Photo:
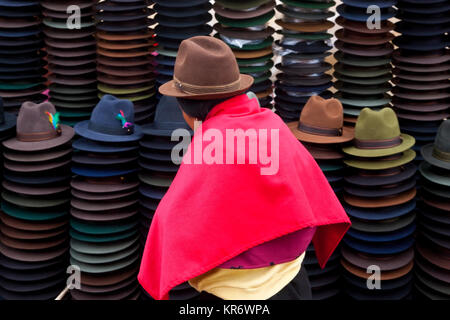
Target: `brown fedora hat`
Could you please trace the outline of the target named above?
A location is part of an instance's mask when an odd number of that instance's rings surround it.
[[[25,231],[38,232],[43,232],[51,230],[60,228],[65,225],[68,225],[68,219],[65,217],[56,220],[48,221],[50,220],[40,221],[34,221],[19,219],[8,215],[0,210],[0,219],[2,223],[8,226]]]
[[[51,230],[47,230],[38,232],[25,231],[19,228],[16,228],[2,224],[0,226],[0,232],[8,237],[15,239],[24,240],[41,240],[56,237],[68,231],[69,226],[64,226],[60,228]]]
[[[367,28],[367,26],[366,22],[362,22],[349,20],[339,16],[335,20],[338,25],[344,27],[344,28],[349,30],[368,34],[385,33],[394,30],[395,26],[395,24],[389,21],[382,21],[379,29],[377,28],[371,29]]]
[[[106,193],[119,192],[128,190],[136,188],[140,183],[137,181],[130,181],[122,180],[119,178],[109,178],[101,180],[102,179],[93,179],[77,177],[71,180],[71,187],[80,191],[92,193]]]
[[[398,269],[387,271],[381,271],[380,280],[390,280],[399,278],[405,275],[411,271],[415,262],[412,259],[408,264]],[[371,273],[367,273],[367,269],[357,267],[353,265],[346,260],[341,258],[341,263],[344,268],[349,272],[356,276],[364,279],[368,279],[371,275]]]
[[[344,192],[343,198],[346,202],[352,206],[364,208],[376,208],[393,206],[405,203],[413,199],[416,195],[416,187],[409,190],[392,196],[373,198],[366,198],[350,195]]]
[[[0,253],[9,258],[20,261],[27,262],[41,262],[55,259],[55,258],[59,257],[68,251],[68,246],[64,245],[49,249],[39,250],[25,250],[17,249],[10,247],[6,245],[0,240]]]
[[[232,19],[248,19],[258,17],[272,11],[276,4],[276,1],[272,0],[251,10],[235,10],[223,7],[221,4],[216,2],[213,6],[214,11],[221,16]]]
[[[103,31],[98,31],[97,30],[96,37],[103,40],[112,41],[126,41],[135,40],[148,39],[152,37],[153,33],[147,30],[140,33],[124,34],[119,34],[111,33]]]
[[[56,110],[53,104],[46,102],[40,104],[36,104],[32,102],[25,102],[20,109],[17,120],[17,125],[16,129],[17,133],[16,137],[10,139],[3,142],[3,144],[6,148],[19,151],[35,151],[51,149],[67,143],[74,137],[74,129],[65,125],[59,124],[59,121],[55,121]],[[51,115],[53,123],[49,120]]]
[[[192,99],[209,99],[224,98],[236,95],[244,92],[250,88],[253,83],[253,79],[250,75],[240,74],[238,65],[235,57],[229,46],[222,41],[216,38],[207,36],[196,36],[182,41],[178,51],[174,69],[174,76],[172,80],[159,87],[159,92],[164,95]]]
[[[250,59],[262,57],[272,53],[273,51],[272,46],[268,46],[268,47],[258,50],[233,50],[233,53],[237,59]]]
[[[335,36],[341,41],[353,44],[366,45],[379,45],[384,44],[393,40],[394,36],[391,32],[384,34],[367,34],[349,30],[343,29],[339,29],[341,30],[336,31]]]
[[[354,130],[355,129],[343,126],[343,108],[341,102],[336,99],[325,99],[319,96],[312,96],[307,102],[301,112],[299,121],[293,122],[287,124],[298,140],[313,143],[326,144],[347,142],[353,140],[354,136]]]

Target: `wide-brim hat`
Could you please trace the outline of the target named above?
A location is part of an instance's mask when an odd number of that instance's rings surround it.
[[[174,70],[174,79],[166,83],[159,87],[160,94],[181,98],[194,99],[216,99],[230,97],[244,92],[250,88],[253,83],[253,79],[251,76],[239,73],[239,69],[233,53],[229,47],[222,41],[213,37],[198,36],[185,40],[180,45]],[[202,72],[198,69],[198,65],[203,67],[209,72]],[[210,75],[215,74],[214,80]]]
[[[344,163],[351,167],[360,169],[375,170],[380,170],[393,168],[401,166],[406,164],[414,160],[416,156],[416,152],[411,149],[406,151],[399,157],[395,159],[390,160],[381,158],[381,159],[372,158],[374,160],[370,160],[359,158],[344,159]]]
[[[214,12],[224,17],[237,20],[242,19],[246,19],[258,17],[272,11],[275,6],[275,0],[271,0],[256,7],[252,10],[239,10],[226,8],[226,5],[222,5],[221,3],[216,2],[213,6]]]
[[[432,165],[443,169],[450,170],[450,141],[449,137],[450,131],[450,121],[447,120],[443,121],[438,130],[434,143],[423,146],[421,150],[421,154],[425,160]]]
[[[383,171],[378,174],[374,172],[374,173],[369,175],[364,173],[359,174],[359,172],[350,172],[345,176],[345,180],[350,183],[355,185],[368,186],[379,186],[393,184],[406,180],[410,178],[415,174],[417,170],[417,166],[412,162],[396,168],[391,172],[385,172]]]
[[[395,195],[395,197],[388,196],[386,197],[373,198],[369,198],[351,195],[346,193],[343,196],[345,202],[353,206],[365,208],[375,208],[392,206],[401,204],[409,201],[413,199],[416,195],[416,188],[411,188],[411,189]]]
[[[363,187],[359,185],[346,184],[344,187],[345,192],[350,195],[368,198],[368,199],[380,197],[393,196],[411,189],[411,188],[415,187],[416,183],[416,178],[411,178],[409,179],[393,185],[393,186],[389,185],[370,187]]]
[[[376,208],[365,208],[352,206],[344,203],[344,208],[347,214],[352,217],[363,220],[370,221],[375,221],[386,220],[400,217],[408,214],[412,212],[416,207],[416,200],[412,200],[405,203],[393,206],[388,207]]]
[[[365,6],[360,8],[351,6],[344,4],[342,4],[338,6],[337,5],[336,9],[340,16],[344,18],[349,20],[366,22],[371,14],[366,12],[367,7]],[[389,6],[385,6],[387,7],[381,8],[379,15],[379,20],[387,20],[395,16],[396,10]]]
[[[334,26],[334,23],[330,21],[325,20],[321,21],[317,21],[300,23],[295,23],[283,21],[282,19],[278,19],[274,22],[283,28],[294,31],[303,32],[324,32],[330,29]]]

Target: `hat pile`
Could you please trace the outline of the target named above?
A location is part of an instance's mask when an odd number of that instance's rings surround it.
[[[146,0],[131,1],[127,0],[107,0],[98,4],[95,18],[97,22],[97,72],[99,99],[108,93],[122,99],[126,99],[134,102],[136,123],[144,123],[149,121],[153,116],[156,103],[155,75],[154,70],[154,59],[152,54],[154,50],[153,31],[150,27],[155,22],[148,17],[154,12],[148,8],[150,2]]]
[[[163,96],[158,103],[154,122],[143,127],[142,129],[144,136],[140,143],[140,154],[139,165],[142,171],[139,173],[140,187],[140,203],[139,208],[141,215],[141,237],[142,245],[144,246],[153,216],[160,201],[167,191],[178,170],[181,161],[182,151],[186,151],[191,139],[192,130],[189,128],[184,120],[176,99],[172,97]],[[174,288],[170,293],[170,299],[184,300],[192,297],[198,295],[197,291],[185,283]],[[184,133],[181,137],[181,141],[171,141],[172,134],[178,129],[183,129]],[[172,158],[172,151],[176,145],[181,146],[176,155],[180,157],[179,162]]]
[[[73,125],[82,120],[88,119],[93,108],[98,103],[96,83],[96,49],[94,16],[95,12],[95,1],[87,0],[74,1],[70,0],[45,0],[41,1],[46,49],[48,54],[47,58],[50,84],[49,89],[50,102],[54,104],[60,113],[62,123]],[[70,21],[72,13],[66,13],[71,4],[80,7],[80,20]],[[71,24],[80,22],[79,28],[75,28]]]
[[[38,103],[45,101],[48,98],[42,94],[46,89],[44,76],[46,72],[44,68],[46,63],[43,60],[44,54],[42,50],[44,46],[41,34],[41,25],[39,1],[29,0],[2,0],[0,3],[0,95],[4,100],[4,106],[7,111],[17,112],[24,101],[32,101]]]
[[[293,122],[287,124],[293,133],[302,143],[315,159],[325,175],[328,181],[337,195],[341,195],[343,185],[344,167],[343,159],[344,155],[341,150],[342,145],[351,141],[354,137],[354,132],[353,128],[343,127],[343,108],[340,102],[336,99],[325,100],[319,96],[313,96],[308,101],[302,110],[299,121]],[[327,265],[325,269],[321,269],[316,258],[313,246],[312,245],[308,248],[304,262],[312,288],[312,296],[314,300],[325,299],[337,295],[339,292],[340,266],[339,261],[340,255],[338,250],[336,250]]]
[[[442,119],[450,116],[450,54],[446,48],[450,45],[449,36],[445,34],[450,31],[450,0],[399,0],[397,6],[399,10],[397,16],[400,20],[396,25],[396,31],[402,34],[392,41],[399,47],[393,54],[393,62],[395,66],[393,70],[394,77],[393,82],[395,86],[392,92],[394,96],[392,102],[399,118],[402,130],[414,136],[418,142],[414,150],[419,151],[424,144],[432,143]],[[419,153],[416,160],[422,160]]]
[[[337,91],[335,95],[344,105],[344,112],[347,121],[354,123],[362,108],[368,107],[377,109],[390,104],[391,97],[388,93],[392,87],[389,82],[392,77],[391,66],[391,56],[394,46],[390,43],[394,36],[391,32],[394,28],[394,24],[388,20],[396,14],[392,6],[398,1],[394,0],[383,1],[349,0],[344,0],[337,8],[339,15],[335,22],[343,28],[336,31],[337,40],[334,44],[338,50],[334,55],[337,61],[334,67],[334,75],[337,80],[335,84]],[[380,8],[379,27],[373,20],[373,13],[367,13],[369,5],[375,5]],[[372,21],[375,25],[371,25]]]
[[[72,172],[76,175],[71,182],[72,189],[70,234],[71,238],[70,248],[71,264],[81,267],[81,288],[72,290],[71,295],[74,300],[104,300],[137,299],[140,293],[137,277],[140,258],[140,251],[138,217],[138,191],[139,183],[137,178],[138,140],[142,137],[141,128],[134,124],[134,114],[132,101],[118,99],[110,95],[105,95],[94,109],[89,120],[78,123],[75,127],[75,132],[82,137],[73,142]]]
[[[421,202],[419,209],[419,234],[416,246],[417,250],[415,264],[416,280],[415,285],[419,292],[430,299],[449,300],[450,296],[450,177],[450,120],[445,120],[440,126],[434,143],[426,145],[420,150],[425,161],[420,164],[420,172],[422,177]]]
[[[156,11],[155,20],[158,24],[155,28],[158,54],[156,58],[157,66],[157,84],[161,85],[173,79],[173,71],[179,45],[185,39],[195,36],[206,35],[211,35],[212,27],[207,24],[213,17],[207,12],[211,9],[211,5],[208,0],[154,0],[155,6],[152,8]]]
[[[74,131],[71,127],[59,124],[58,116],[53,105],[48,102],[37,104],[25,102],[20,109],[17,121],[17,136],[3,142],[4,175],[2,183],[0,222],[0,296],[5,299],[20,300],[42,300],[53,299],[66,287],[69,243],[69,224],[71,141]]]
[[[330,55],[329,51],[332,47],[331,40],[332,34],[326,32],[335,25],[327,19],[335,15],[328,10],[335,5],[335,1],[327,0],[306,1],[302,0],[282,0],[282,4],[277,6],[278,11],[282,14],[282,18],[275,21],[281,28],[282,39],[275,41],[278,53],[281,57],[281,62],[275,66],[280,72],[275,83],[276,91],[275,106],[277,114],[287,122],[297,120],[303,107],[309,98],[314,95],[320,95],[325,98],[331,98],[332,94],[328,89],[333,85],[331,76],[327,72],[332,68],[331,64],[325,61],[326,57]]]
[[[262,107],[272,108],[272,92],[271,69],[273,66],[272,56],[273,58],[272,45],[274,39],[272,35],[276,31],[267,25],[268,21],[272,19],[275,14],[274,8],[276,4],[274,0],[261,0],[247,1],[225,0],[216,0],[214,6],[215,16],[218,22],[213,28],[218,32],[215,36],[229,45],[232,49],[236,57],[239,67],[241,73],[251,75],[254,79],[254,83],[249,90],[256,94]]]
[[[412,272],[414,251],[415,211],[416,180],[414,176],[416,171],[413,161],[416,153],[411,149],[415,141],[413,137],[400,132],[399,123],[394,111],[390,108],[384,108],[378,111],[364,108],[357,119],[353,146],[342,148],[347,157],[344,161],[349,167],[344,186],[344,207],[353,225],[344,238],[341,251],[345,291],[351,297],[358,300],[375,299],[395,300],[409,297],[412,290]],[[380,289],[369,289],[366,280],[372,276],[374,271],[366,268],[370,266],[377,266],[380,272]]]

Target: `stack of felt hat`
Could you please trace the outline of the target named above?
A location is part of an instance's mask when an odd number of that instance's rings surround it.
[[[156,58],[157,66],[157,84],[161,85],[173,79],[173,71],[178,49],[181,41],[194,36],[211,35],[212,27],[207,24],[213,17],[207,12],[211,9],[211,5],[208,0],[154,0],[155,20],[158,24],[155,29],[158,54]]]
[[[268,26],[268,22],[274,16],[275,12],[274,8],[276,4],[274,0],[255,0],[249,1],[227,0],[216,0],[214,6],[215,17],[219,21],[214,27],[218,33],[215,36],[227,43],[232,49],[236,56],[239,67],[241,73],[252,75],[255,80],[253,85],[249,90],[256,94],[262,107],[272,108],[272,93],[271,68],[273,67],[272,52],[273,34],[275,30]]]
[[[61,122],[72,126],[78,122],[89,118],[91,111],[98,101],[96,82],[96,49],[94,17],[95,11],[94,5],[96,1],[86,0],[73,1],[69,0],[45,0],[41,1],[46,49],[48,54],[47,58],[50,84],[49,89],[50,100],[60,112]],[[81,10],[79,20],[70,18],[74,12],[68,10],[71,5],[76,5]],[[76,27],[71,24],[79,23],[81,24]]]
[[[178,170],[182,155],[181,151],[186,151],[191,139],[192,131],[188,126],[184,120],[178,104],[176,98],[163,96],[160,100],[157,106],[154,122],[143,127],[142,129],[144,136],[140,143],[140,156],[139,165],[142,171],[139,173],[140,187],[140,199],[141,227],[141,240],[144,247],[153,216],[160,201],[167,191]],[[184,300],[192,297],[198,295],[198,292],[186,283],[176,286],[170,293],[169,296],[171,300]],[[180,130],[181,128],[183,132],[177,133],[177,137],[181,137],[181,141],[171,141],[171,137],[175,130]],[[172,151],[177,144],[179,149],[177,153],[172,155]],[[175,160],[173,156],[181,157]]]
[[[6,111],[17,112],[24,101],[30,101],[38,103],[46,101],[46,96],[42,94],[46,89],[44,76],[46,72],[45,69],[44,54],[42,50],[44,43],[42,39],[39,1],[29,0],[2,0],[0,3],[0,95],[4,101],[4,106]]]
[[[450,29],[450,0],[399,0],[397,6],[399,10],[397,16],[400,20],[396,25],[396,31],[402,35],[395,38],[393,42],[399,47],[393,54],[394,74],[393,104],[399,117],[402,130],[414,136],[418,142],[414,149],[418,152],[423,145],[433,142],[438,128],[442,120],[450,115],[450,54],[446,48],[450,45],[448,33]],[[422,160],[419,152],[416,160]]]
[[[71,290],[71,297],[76,300],[104,300],[137,299],[141,292],[136,277],[139,265],[140,255],[138,208],[138,192],[139,182],[137,178],[138,140],[142,137],[141,128],[134,124],[134,114],[132,101],[118,99],[110,95],[105,95],[94,109],[89,120],[78,123],[75,127],[75,132],[82,137],[73,142],[74,152],[72,160],[72,172],[76,175],[71,182],[72,186],[70,244],[71,264],[81,267],[81,288]]]
[[[59,124],[58,116],[52,103],[46,102],[37,105],[31,102],[25,102],[20,109],[17,121],[17,136],[3,142],[4,173],[2,184],[0,222],[0,296],[5,299],[22,300],[41,300],[54,299],[66,286],[69,244],[69,230],[70,184],[71,140],[75,133],[71,127]]]
[[[326,32],[335,25],[327,19],[335,15],[328,10],[336,4],[331,0],[282,0],[282,4],[276,7],[283,17],[275,22],[282,27],[282,40],[276,41],[278,53],[281,57],[281,62],[276,65],[277,69],[281,71],[277,76],[277,80],[275,84],[276,90],[275,106],[277,114],[287,122],[297,120],[302,108],[311,95],[320,95],[325,98],[329,98],[333,95],[328,89],[332,87],[332,76],[327,73],[332,68],[331,64],[324,61],[330,54],[332,34]]]
[[[391,97],[388,93],[392,87],[389,82],[392,77],[391,56],[394,46],[390,43],[394,36],[391,32],[394,28],[394,24],[388,20],[396,14],[393,8],[397,1],[393,0],[384,1],[352,0],[342,0],[343,3],[336,8],[339,16],[336,20],[337,24],[342,27],[336,33],[337,40],[334,44],[338,50],[334,55],[337,61],[334,67],[334,75],[337,80],[335,86],[337,91],[335,95],[344,105],[344,113],[348,122],[354,123],[362,108],[368,107],[377,109],[390,105]],[[372,14],[368,7],[372,5],[378,6],[380,13],[379,17]]]
[[[412,136],[401,133],[395,112],[390,108],[384,108],[378,111],[364,108],[357,119],[353,146],[342,148],[347,157],[344,161],[349,167],[344,186],[344,208],[351,219],[352,225],[343,240],[341,265],[343,266],[344,290],[351,298],[359,300],[384,299],[388,300],[409,298],[412,291],[412,274],[414,250],[415,210],[416,180],[414,176],[416,168],[413,162],[416,153],[411,149],[415,141]],[[369,277],[376,278],[379,274],[379,289],[370,289],[367,282],[377,286]],[[374,265],[374,269],[367,268]]]
[[[97,5],[96,19],[97,23],[97,72],[99,99],[106,94],[110,94],[122,99],[126,99],[134,102],[136,123],[144,123],[150,121],[153,116],[156,103],[156,95],[154,61],[152,54],[154,50],[153,31],[150,27],[155,22],[148,17],[154,12],[148,8],[150,1],[144,0],[131,1],[127,0],[106,0]]]
[[[354,131],[352,127],[343,127],[343,108],[340,102],[336,99],[325,100],[319,96],[312,96],[305,105],[301,113],[299,121],[293,122],[287,124],[293,133],[302,143],[315,159],[338,197],[341,195],[343,184],[344,171],[343,154],[340,148],[345,144],[350,142],[354,137]],[[312,244],[308,249],[304,262],[312,288],[312,296],[314,300],[325,299],[337,295],[340,291],[339,278],[340,280],[340,265],[339,261],[340,255],[337,249],[325,268],[321,269],[317,261]]]
[[[420,171],[422,179],[421,187],[421,202],[419,208],[419,233],[416,246],[416,256],[415,267],[416,277],[415,286],[422,295],[431,299],[450,300],[450,120],[445,120],[440,126],[434,143],[423,146],[421,152],[425,161],[420,164]]]

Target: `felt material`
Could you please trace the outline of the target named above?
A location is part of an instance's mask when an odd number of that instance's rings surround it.
[[[257,100],[246,95],[239,95],[214,107],[201,127],[195,132],[193,140],[174,180],[155,213],[145,247],[138,280],[147,292],[156,299],[168,299],[168,292],[175,286],[206,272],[249,249],[263,243],[307,227],[318,227],[313,239],[319,264],[323,268],[350,225],[350,221],[319,167],[312,157],[291,133],[281,119],[268,109],[260,108]],[[187,159],[192,155],[192,148],[206,148],[202,144],[202,133],[212,128],[219,130],[225,138],[226,129],[278,129],[280,162],[278,171],[272,175],[261,175],[262,164],[234,164],[220,165],[186,164]]]

